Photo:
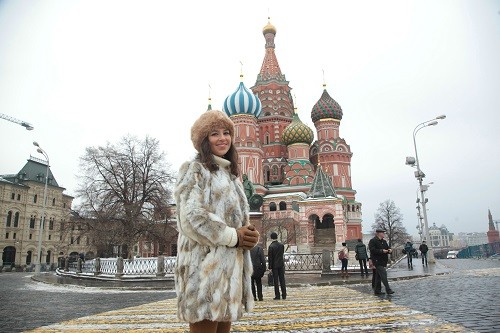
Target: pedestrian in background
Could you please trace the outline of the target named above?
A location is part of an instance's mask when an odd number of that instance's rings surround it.
[[[175,285],[178,305],[177,314],[180,320],[188,322],[191,333],[221,333],[230,332],[231,322],[240,318],[245,310],[250,312],[255,303],[251,295],[251,275],[253,269],[249,250],[258,243],[259,234],[250,223],[248,202],[239,176],[237,151],[231,142],[234,136],[234,126],[231,120],[225,113],[215,110],[205,112],[196,120],[191,129],[191,139],[198,154],[193,160],[184,163],[180,168],[174,193],[177,206],[177,225],[179,232],[177,246],[178,250],[175,268]]]
[[[388,255],[393,252],[384,238],[385,233],[385,229],[377,228],[375,237],[369,241],[369,246],[370,255],[376,270],[375,287],[374,293],[377,295],[385,294],[381,290],[381,284],[383,284],[385,288],[387,294],[393,294],[394,292],[389,286],[387,275],[386,267],[388,262]]]
[[[253,296],[255,301],[257,301],[257,296],[259,301],[263,301],[262,284],[262,278],[266,270],[266,265],[264,253],[263,249],[260,245],[256,245],[255,247],[251,249],[250,253],[253,267],[253,273],[251,279],[251,283],[252,283],[251,287]]]
[[[424,259],[425,261],[425,266],[427,266],[427,256],[428,248],[425,239],[419,247],[420,252],[421,252],[422,263],[424,266]]]
[[[348,277],[348,272],[347,268],[348,264],[348,255],[349,251],[347,247],[345,241],[344,243],[343,241],[342,246],[338,253],[338,257],[341,261],[341,277],[344,278]]]
[[[368,257],[366,245],[362,242],[362,239],[358,239],[358,243],[357,243],[355,248],[356,258],[358,260],[360,267],[362,277],[365,273],[368,277],[369,272],[368,274],[367,261]]]
[[[277,240],[278,236],[276,232],[272,232],[270,236],[273,241],[271,243],[268,248],[268,260],[269,268],[272,272],[274,286],[274,290],[275,294],[274,300],[286,299],[287,294],[286,290],[285,277],[284,254],[284,245]],[[281,296],[280,293],[280,286],[281,288]]]
[[[413,255],[415,250],[414,250],[412,242],[408,239],[407,240],[404,246],[404,249],[403,254],[404,252],[407,256],[407,263],[409,268],[412,268],[412,261]]]

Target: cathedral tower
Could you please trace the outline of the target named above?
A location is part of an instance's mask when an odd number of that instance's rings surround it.
[[[293,102],[291,97],[289,83],[281,72],[275,52],[275,48],[274,39],[276,35],[276,28],[269,22],[263,29],[263,33],[265,40],[265,56],[255,84],[251,89],[259,98],[262,103],[262,112],[259,117],[258,122],[261,142],[264,155],[263,164],[263,172],[264,184],[275,185],[281,184],[284,179],[284,171],[287,164],[287,147],[281,140],[284,129],[291,123],[293,116]]]
[[[488,241],[488,243],[491,243],[500,242],[500,239],[499,232],[495,227],[490,210],[488,210],[489,229],[487,233]]]

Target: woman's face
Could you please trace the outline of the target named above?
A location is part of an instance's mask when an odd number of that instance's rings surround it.
[[[221,127],[220,129],[216,129],[211,131],[208,137],[209,142],[211,151],[215,156],[223,157],[227,153],[230,148],[231,144],[231,140],[230,131]]]

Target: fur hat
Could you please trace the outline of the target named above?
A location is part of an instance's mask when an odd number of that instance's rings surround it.
[[[232,141],[234,141],[234,125],[232,121],[224,112],[217,110],[209,110],[205,112],[196,120],[191,129],[191,139],[194,147],[199,153],[201,149],[201,144],[204,139],[209,136],[209,135],[212,130],[221,128],[228,129],[230,133]]]

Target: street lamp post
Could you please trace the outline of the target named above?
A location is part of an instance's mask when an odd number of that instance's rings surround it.
[[[428,222],[426,204],[428,200],[425,197],[425,193],[428,189],[428,185],[423,185],[423,179],[425,176],[420,167],[416,142],[416,135],[418,131],[425,127],[437,125],[439,120],[445,119],[447,117],[445,115],[441,115],[435,118],[421,123],[416,126],[413,132],[413,138],[415,153],[415,160],[411,157],[407,157],[406,163],[412,166],[416,166],[415,176],[419,183],[419,188],[421,197],[421,201],[424,224],[424,240],[426,240],[429,249],[428,254],[428,262],[434,263],[435,261],[432,245],[429,235]]]
[[[36,141],[32,144],[37,147],[37,152],[41,154],[46,158],[47,162],[44,191],[43,202],[42,216],[41,218],[40,229],[38,237],[37,258],[38,258],[35,265],[35,273],[40,273],[41,263],[42,258],[41,254],[42,248],[41,249],[42,243],[42,239],[44,227],[46,209],[47,191],[48,184],[49,166],[49,158],[47,154],[39,145]]]

